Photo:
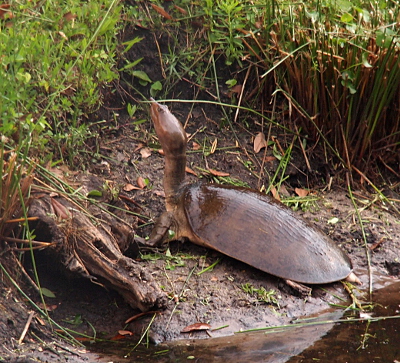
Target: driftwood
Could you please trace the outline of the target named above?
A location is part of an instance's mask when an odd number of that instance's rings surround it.
[[[69,201],[61,197],[54,197],[44,193],[33,193],[28,216],[39,218],[30,225],[35,231],[36,239],[47,242],[51,242],[55,244],[48,248],[59,257],[59,259],[68,271],[80,274],[90,279],[104,283],[119,292],[132,307],[145,311],[152,309],[162,309],[166,307],[167,300],[166,296],[157,285],[150,274],[136,261],[123,255],[121,248],[126,249],[129,243],[129,229],[124,225],[104,212],[98,213],[102,216],[95,218],[85,214]]]

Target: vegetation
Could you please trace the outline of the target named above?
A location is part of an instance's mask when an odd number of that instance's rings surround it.
[[[274,0],[249,4],[233,0],[206,1],[199,3],[183,0],[165,9],[155,2],[121,6],[116,0],[85,3],[70,0],[66,2],[38,3],[23,2],[2,6],[0,14],[0,49],[1,55],[0,82],[0,132],[7,142],[22,142],[29,136],[32,148],[46,155],[46,160],[54,164],[64,160],[71,164],[86,141],[96,131],[86,121],[89,113],[95,111],[101,104],[101,90],[119,77],[116,63],[120,58],[124,64],[119,70],[129,74],[153,96],[161,91],[165,95],[183,77],[188,76],[205,90],[214,83],[216,95],[220,101],[218,84],[222,82],[231,89],[240,84],[244,88],[231,93],[240,106],[274,112],[273,117],[297,134],[299,130],[306,138],[309,150],[322,139],[326,148],[349,170],[354,166],[366,172],[371,160],[380,160],[389,165],[396,159],[400,137],[399,126],[400,76],[398,24],[400,13],[397,1],[327,1],[291,2]],[[168,54],[163,54],[164,83],[152,82],[146,73],[138,69],[141,59],[129,63],[123,55],[141,39],[137,37],[123,44],[124,49],[118,49],[117,33],[128,21],[148,27],[161,27],[170,34],[172,40]],[[236,65],[240,67],[232,79],[221,79],[215,63],[223,61],[228,66]],[[177,32],[178,28],[186,31],[185,47]],[[136,105],[127,103],[127,111],[132,116],[136,111]],[[271,98],[279,101],[280,116],[276,114],[276,102],[271,102]]]
[[[0,132],[8,143],[23,143],[29,138],[33,149],[47,155],[46,161],[55,162],[53,155],[72,163],[77,152],[91,133],[90,126],[84,122],[88,114],[99,107],[101,98],[100,86],[109,83],[119,76],[114,66],[117,43],[116,38],[120,8],[115,0],[100,1],[82,3],[74,1],[63,1],[36,3],[25,1],[13,4],[1,13],[0,28],[0,115],[1,119]]]
[[[389,165],[396,160],[400,140],[399,121],[400,86],[399,39],[398,24],[400,16],[400,9],[396,1],[328,1],[317,0],[305,2],[272,1],[247,4],[233,0],[206,1],[201,4],[183,1],[166,13],[153,5],[153,9],[161,15],[161,21],[169,23],[171,27],[187,24],[187,46],[178,58],[175,52],[166,55],[166,83],[174,83],[175,79],[187,74],[196,78],[196,83],[207,89],[211,82],[218,86],[220,74],[212,68],[216,61],[222,57],[227,65],[237,64],[240,68],[234,79],[224,80],[229,88],[241,83],[243,88],[231,94],[240,93],[239,105],[274,112],[277,100],[282,111],[280,115],[272,114],[296,133],[301,129],[311,151],[319,140],[323,140],[323,146],[345,167],[350,170],[355,167],[366,173],[371,170],[371,161],[380,161],[390,169]],[[205,66],[201,67],[203,59],[209,59]],[[218,87],[215,93],[219,99]]]

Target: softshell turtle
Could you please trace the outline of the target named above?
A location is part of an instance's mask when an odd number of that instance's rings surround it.
[[[163,241],[169,229],[175,232],[174,239],[186,237],[193,243],[213,249],[263,271],[281,278],[308,284],[323,284],[345,279],[355,282],[360,282],[353,272],[350,259],[330,238],[298,216],[290,209],[266,195],[250,189],[204,183],[196,184],[184,183],[185,175],[187,136],[181,124],[168,108],[151,99],[151,117],[165,156],[164,186],[166,202],[166,209],[157,222],[147,243],[153,246]]]

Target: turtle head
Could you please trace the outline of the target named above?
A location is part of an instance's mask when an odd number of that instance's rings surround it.
[[[186,134],[181,124],[178,120],[169,110],[167,106],[159,104],[155,100],[151,98],[151,117],[158,137],[163,150],[166,156],[181,156],[186,153],[186,149],[187,139]]]

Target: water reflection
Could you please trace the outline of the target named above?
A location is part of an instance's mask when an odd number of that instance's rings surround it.
[[[317,318],[304,320],[310,325],[301,327],[297,326],[281,329],[249,333],[239,333],[228,337],[200,340],[183,340],[160,345],[149,349],[140,348],[132,353],[128,359],[121,358],[131,349],[127,347],[118,347],[118,357],[112,357],[113,363],[124,362],[160,362],[160,363],[189,361],[200,362],[272,362],[280,363],[315,362],[393,362],[400,361],[400,287],[400,282],[376,291],[372,299],[376,305],[373,312],[373,317],[389,317],[375,321],[369,320],[347,323],[334,323],[339,319],[343,319],[341,310],[323,314]],[[109,354],[106,360],[96,360],[100,362],[109,360]],[[319,323],[325,321],[332,321],[332,323]]]
[[[326,362],[392,362],[400,361],[400,319],[396,318],[387,318],[389,319],[380,320],[373,322],[366,321],[355,323],[344,323],[335,326],[326,336],[304,351],[299,356],[293,357],[288,361],[292,363],[317,361]],[[383,289],[377,290],[373,297],[373,301],[377,304],[374,310],[373,316],[395,316],[400,318],[400,282],[399,282]]]

